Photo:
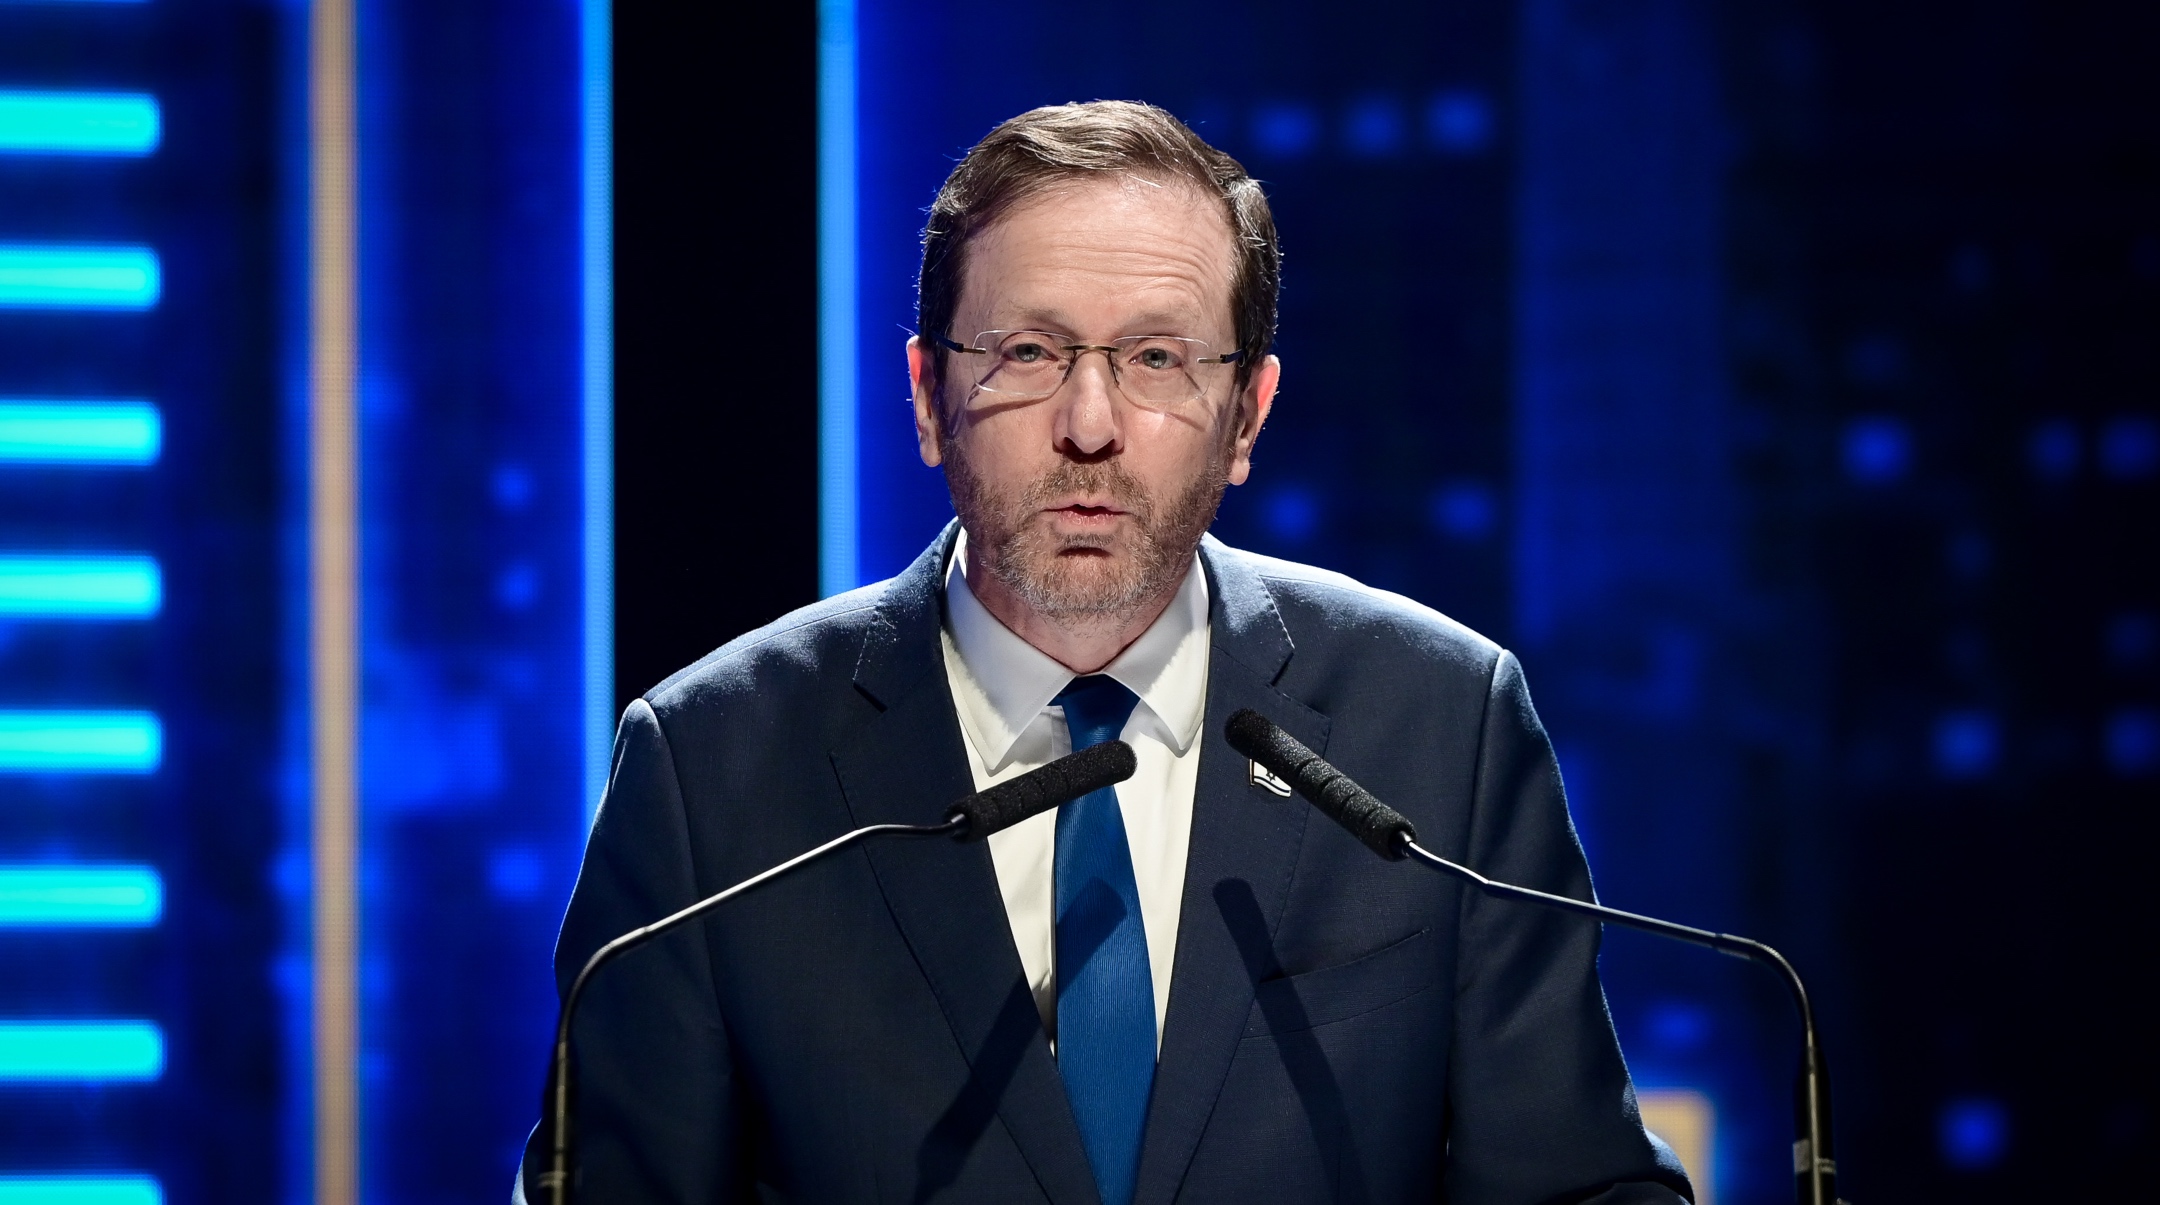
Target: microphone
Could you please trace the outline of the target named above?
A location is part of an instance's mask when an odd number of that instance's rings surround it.
[[[961,841],[975,841],[1055,807],[1130,778],[1136,769],[1136,757],[1130,745],[1115,739],[1072,754],[1012,779],[961,799],[948,810],[948,819],[958,816],[967,819],[967,826],[955,834]]]
[[[550,1157],[548,1170],[538,1177],[538,1186],[550,1205],[570,1205],[574,1194],[572,1111],[573,1089],[570,1056],[572,1021],[584,991],[596,971],[620,955],[709,912],[733,898],[817,860],[873,836],[950,836],[962,841],[976,841],[1078,797],[1123,781],[1135,773],[1136,757],[1124,741],[1110,741],[1066,756],[1008,781],[964,797],[949,807],[942,823],[923,825],[888,823],[857,828],[652,923],[631,931],[604,944],[587,960],[565,995],[559,1014],[545,1095]]]
[[[1229,717],[1224,734],[1233,748],[1284,780],[1378,855],[1391,861],[1403,859],[1405,841],[1414,841],[1415,831],[1408,819],[1380,801],[1266,717],[1250,709],[1242,709]]]
[[[1845,1205],[1835,1194],[1828,1078],[1809,997],[1798,973],[1779,951],[1755,939],[1715,932],[1494,880],[1418,846],[1410,820],[1381,802],[1267,717],[1243,708],[1228,719],[1224,735],[1234,749],[1282,779],[1376,853],[1389,860],[1411,858],[1472,885],[1485,895],[1541,905],[1712,949],[1770,967],[1784,979],[1796,1002],[1803,1028],[1802,1060],[1795,1088],[1796,1138],[1793,1150],[1797,1194],[1800,1205]]]

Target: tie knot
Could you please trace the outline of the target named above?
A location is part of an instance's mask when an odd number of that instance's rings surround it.
[[[1117,738],[1138,702],[1137,696],[1121,683],[1106,675],[1089,675],[1074,679],[1053,701],[1064,708],[1072,751],[1076,752]]]

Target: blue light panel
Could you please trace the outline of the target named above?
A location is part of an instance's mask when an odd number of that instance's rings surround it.
[[[0,554],[0,618],[143,618],[156,614],[162,602],[162,581],[158,562],[149,556],[29,555]]]
[[[584,0],[580,13],[581,95],[582,484],[583,502],[584,801],[588,823],[597,810],[609,770],[615,721],[613,484],[612,121],[612,34],[610,0]]]
[[[63,773],[147,773],[156,769],[161,759],[163,738],[161,722],[151,713],[132,711],[23,711],[0,711],[0,772]]]
[[[820,590],[827,597],[860,585],[857,384],[858,380],[857,299],[857,29],[855,0],[819,0],[819,317],[821,354],[819,395],[820,485]]]
[[[0,1176],[0,1205],[163,1205],[164,1199],[160,1184],[155,1178],[139,1175],[73,1175],[69,1176]]]
[[[161,292],[160,264],[154,251],[146,247],[122,245],[79,246],[0,244],[0,306],[20,308],[70,308],[141,310],[154,306]]]
[[[155,150],[161,137],[161,113],[155,97],[137,93],[60,92],[55,91],[0,91],[0,154],[32,153],[140,156]]]
[[[164,1037],[158,1026],[147,1021],[56,1021],[0,1022],[0,1081],[144,1081],[156,1079],[163,1072],[165,1058]]]
[[[162,911],[163,891],[161,878],[153,868],[131,865],[95,866],[36,865],[32,866],[0,866],[0,927],[141,927],[155,924]]]
[[[141,466],[156,462],[162,447],[162,425],[159,410],[149,402],[132,400],[69,402],[38,399],[0,401],[0,463]]]

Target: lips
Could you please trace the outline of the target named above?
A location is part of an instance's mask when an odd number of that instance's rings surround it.
[[[1047,508],[1047,513],[1086,520],[1109,519],[1125,515],[1129,512],[1107,504],[1069,503],[1062,506]]]

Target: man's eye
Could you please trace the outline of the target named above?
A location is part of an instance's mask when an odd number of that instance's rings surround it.
[[[1036,364],[1052,358],[1052,354],[1048,348],[1038,343],[1022,343],[1007,348],[1005,358],[1021,364]]]
[[[1132,362],[1135,366],[1150,370],[1163,371],[1177,369],[1181,364],[1181,358],[1174,349],[1163,346],[1148,346],[1140,349],[1133,355]]]

